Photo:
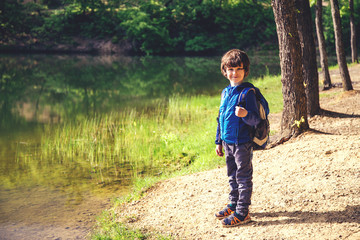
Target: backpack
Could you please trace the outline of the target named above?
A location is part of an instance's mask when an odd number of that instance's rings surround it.
[[[256,96],[257,102],[258,107],[261,120],[260,123],[253,127],[249,126],[251,128],[250,133],[250,138],[251,136],[253,142],[254,150],[260,150],[265,149],[266,145],[268,144],[269,140],[270,125],[268,119],[268,115],[270,111],[269,108],[268,103],[258,88],[257,88],[253,86],[251,87],[247,87],[243,89],[239,96],[239,103],[236,105],[244,107],[245,105],[245,100],[244,100],[246,96],[249,91],[254,91]]]

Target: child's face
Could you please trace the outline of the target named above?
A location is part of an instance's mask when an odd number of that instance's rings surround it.
[[[235,67],[227,67],[226,70],[227,79],[231,82],[231,85],[238,85],[242,83],[244,79],[245,75],[245,70],[243,67],[243,63],[240,64],[242,65]]]

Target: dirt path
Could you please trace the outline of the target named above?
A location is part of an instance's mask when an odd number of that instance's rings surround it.
[[[173,236],[174,239],[360,239],[360,64],[349,69],[355,91],[343,92],[340,87],[327,91],[327,96],[321,99],[321,106],[326,112],[309,120],[310,126],[314,131],[310,131],[284,144],[268,150],[255,152],[253,161],[254,169],[254,186],[251,209],[252,222],[246,225],[228,229],[221,226],[219,221],[214,218],[214,213],[222,209],[227,202],[228,190],[226,170],[222,168],[167,180],[158,184],[141,200],[117,208],[119,219],[132,227]],[[281,114],[271,115],[271,129],[279,129]],[[340,82],[337,72],[332,71],[332,82]]]

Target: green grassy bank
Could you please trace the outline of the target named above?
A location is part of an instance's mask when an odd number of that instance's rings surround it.
[[[92,166],[105,165],[118,165],[130,163],[133,173],[133,191],[124,197],[115,201],[115,205],[140,198],[147,189],[160,180],[172,177],[210,169],[224,165],[223,159],[216,156],[214,143],[216,130],[216,120],[220,96],[172,96],[165,102],[154,103],[155,107],[148,108],[140,112],[133,109],[128,109],[122,112],[100,115],[84,119],[79,122],[67,121],[57,126],[49,126],[42,137],[41,150],[44,154],[55,154],[63,159],[71,159],[75,156],[89,161]],[[106,211],[98,221],[99,225],[93,235],[92,239],[145,239],[149,237],[149,233],[142,233],[137,230],[130,230],[115,221],[115,217],[110,211]],[[268,76],[253,82],[262,92],[267,99],[272,113],[280,112],[282,108],[282,100],[280,76]],[[159,239],[167,239],[162,236],[155,236]],[[150,173],[148,169],[153,169]]]
[[[168,164],[170,169],[176,168],[176,171],[170,171],[160,176],[154,176],[143,178],[137,178],[134,182],[133,191],[125,197],[117,200],[115,205],[119,204],[140,198],[146,190],[155,183],[166,178],[207,170],[224,165],[223,159],[216,156],[214,150],[214,140],[216,128],[216,119],[219,101],[219,96],[210,97],[208,96],[198,96],[194,97],[174,97],[169,100],[169,107],[159,123],[158,114],[155,116],[140,117],[152,122],[156,121],[158,126],[153,134],[148,132],[154,129],[154,125],[146,130],[144,134],[150,138],[151,143],[157,142],[160,146],[156,147],[149,143],[149,155],[144,154],[144,159],[154,157],[152,148],[162,153],[159,158],[164,158],[165,162],[162,164]],[[125,225],[116,222],[114,214],[107,210],[98,221],[99,226],[93,236],[93,239],[146,239],[150,237],[154,237],[154,233],[143,233],[138,230],[127,229]],[[269,103],[272,114],[282,110],[282,100],[280,76],[270,76],[254,81],[254,84],[259,87]],[[166,236],[158,236],[155,234],[156,239],[170,239]],[[131,129],[135,127],[134,124],[130,125]],[[159,131],[158,136],[155,131]],[[155,133],[156,137],[152,136]]]

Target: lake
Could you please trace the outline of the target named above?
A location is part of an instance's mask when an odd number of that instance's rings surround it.
[[[1,180],[0,191],[0,239],[60,239],[86,236],[95,221],[95,217],[112,204],[112,199],[127,194],[132,185],[132,177],[140,171],[133,168],[132,160],[120,161],[111,158],[112,164],[93,161],[83,155],[73,155],[69,157],[50,149],[45,155],[41,148],[45,133],[67,121],[77,124],[88,118],[133,109],[138,112],[147,112],[160,106],[174,96],[219,95],[228,82],[220,73],[220,57],[145,57],[66,55],[0,55],[0,176]],[[280,68],[277,54],[250,55],[251,67],[250,79],[255,79],[268,74],[279,74]],[[157,174],[158,170],[146,167],[139,172],[143,175]]]

